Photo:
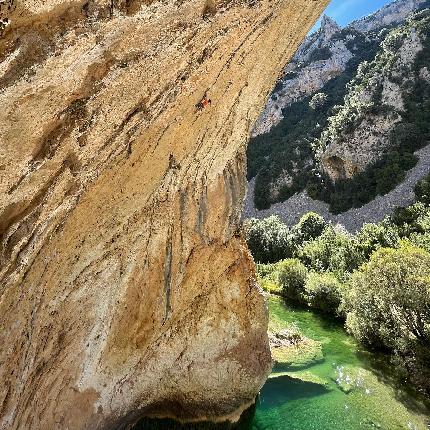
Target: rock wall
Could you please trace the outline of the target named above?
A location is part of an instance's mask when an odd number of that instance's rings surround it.
[[[323,149],[321,155],[321,166],[333,182],[342,179],[350,179],[380,159],[394,144],[392,134],[396,125],[402,121],[402,114],[405,109],[405,97],[412,97],[412,85],[416,80],[421,79],[414,69],[415,60],[419,52],[423,50],[423,42],[427,37],[413,26],[406,27],[399,35],[398,47],[389,47],[391,39],[385,41],[385,48],[370,65],[368,72],[363,71],[358,74],[357,80],[352,82],[344,104],[337,114],[329,119],[329,125],[323,132],[320,139],[320,144]]]
[[[254,137],[268,132],[280,122],[283,118],[282,110],[294,103],[320,90],[332,79],[342,74],[347,67],[349,61],[357,56],[357,47],[348,47],[348,42],[355,40],[357,31],[368,37],[376,37],[370,33],[402,23],[413,12],[430,6],[429,0],[398,0],[390,3],[369,16],[353,22],[343,29],[330,17],[324,16],[322,20],[320,29],[306,38],[294,56],[291,62],[285,67],[284,74],[277,85],[277,89],[268,100],[264,110],[258,119],[252,132]],[[317,50],[328,49],[330,53],[329,57],[325,59],[312,60],[312,56]]]
[[[245,146],[253,125],[279,73],[328,1],[278,0],[171,0],[167,1],[135,0],[9,0],[1,2],[0,77],[0,249],[0,429],[81,429],[124,428],[142,415],[173,416],[182,420],[235,418],[255,397],[270,369],[265,302],[255,282],[253,263],[238,229],[245,188]],[[195,106],[207,91],[213,105],[199,112]]]

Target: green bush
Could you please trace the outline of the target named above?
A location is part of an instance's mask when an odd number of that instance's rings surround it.
[[[249,248],[255,260],[261,263],[269,263],[276,262],[282,259],[292,256],[294,244],[288,227],[276,216],[271,216],[263,220],[251,219],[244,224],[245,237]]]
[[[412,244],[427,251],[428,252],[430,252],[430,234],[428,233],[418,234],[420,233],[412,233],[408,238],[407,240]]]
[[[306,241],[314,239],[318,237],[323,233],[327,226],[327,224],[322,216],[314,212],[309,212],[301,217],[300,221],[296,226],[292,228],[292,233],[296,241],[300,244]]]
[[[279,270],[279,282],[282,289],[282,293],[284,297],[303,304],[307,303],[305,285],[307,279],[308,271],[306,267],[297,259],[288,259],[280,263]]]
[[[342,285],[338,280],[335,275],[329,272],[324,273],[312,272],[308,276],[305,286],[306,296],[310,307],[320,310],[328,314],[333,315],[339,314],[339,308],[342,298]]]
[[[345,231],[328,226],[321,236],[311,241],[304,243],[302,247],[297,251],[298,258],[309,268],[317,272],[328,271],[333,272],[339,279],[343,280],[356,268],[361,265],[364,259],[357,246],[356,239],[351,235]]]
[[[348,283],[347,291],[344,297],[344,308],[347,314],[346,325],[348,329],[358,340],[371,347],[379,349],[384,348],[394,353],[398,361],[413,369],[428,372],[428,362],[423,361],[430,356],[430,254],[424,250],[403,242],[398,249],[380,249],[373,254],[370,261],[353,274]],[[430,390],[430,379],[427,380],[425,389]]]
[[[430,206],[430,174],[424,178],[420,181],[417,184],[414,189],[415,195],[417,202],[420,202],[427,206]]]
[[[256,266],[259,284],[264,291],[275,294],[281,294],[281,288],[279,284],[279,270],[280,262],[277,263],[267,264],[257,264]]]
[[[408,236],[413,233],[421,233],[430,232],[430,208],[426,207],[424,204],[419,202],[405,208],[397,208],[394,212],[391,218],[392,223],[397,227],[401,236]]]
[[[328,100],[328,96],[324,93],[316,93],[312,98],[309,103],[309,107],[310,105],[311,109],[316,110],[322,107],[326,104]]]
[[[374,251],[383,247],[396,247],[400,237],[397,228],[387,220],[383,221],[383,222],[376,224],[371,223],[365,224],[357,234],[356,236],[357,246],[360,254],[362,254],[363,258],[367,260]]]

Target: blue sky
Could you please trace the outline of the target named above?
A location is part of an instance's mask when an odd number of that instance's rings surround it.
[[[358,19],[376,11],[383,6],[392,2],[392,0],[332,0],[327,8],[325,13],[336,20],[341,26],[345,26],[352,21]],[[319,23],[317,23],[313,30],[319,28]]]

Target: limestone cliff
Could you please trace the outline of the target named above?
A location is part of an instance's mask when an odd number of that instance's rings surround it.
[[[417,62],[417,58],[428,44],[429,17],[425,15],[423,19],[411,20],[391,33],[382,44],[382,50],[372,62],[363,64],[359,69],[357,76],[350,84],[350,88],[343,105],[336,114],[329,118],[328,125],[322,133],[318,143],[321,148],[320,161],[323,169],[333,181],[352,178],[382,158],[387,151],[394,150],[400,151],[407,146],[408,141],[418,141],[424,134],[412,126],[411,115],[417,119],[417,114],[407,109],[417,98],[416,93],[424,94],[426,80],[423,74],[427,68],[422,66],[429,63],[425,52]],[[401,134],[406,134],[406,139],[398,144]],[[426,106],[421,106],[420,111],[426,110]]]
[[[1,26],[0,53],[0,237],[1,241],[0,280],[0,429],[80,429],[123,428],[142,415],[167,415],[186,420],[235,418],[253,400],[270,370],[265,301],[255,283],[253,263],[238,230],[245,185],[245,148],[251,129],[279,73],[328,1],[280,0],[21,0],[0,1]],[[213,105],[199,112],[195,106],[207,92]]]
[[[282,120],[284,116],[282,110],[294,103],[322,89],[329,81],[345,72],[349,62],[362,54],[363,46],[362,39],[378,41],[380,29],[386,29],[401,24],[413,12],[429,6],[429,0],[398,0],[390,3],[374,13],[364,18],[353,22],[342,29],[334,20],[327,16],[323,16],[320,29],[306,38],[294,56],[292,60],[284,69],[284,73],[271,97],[268,101],[262,114],[257,121],[251,135],[256,136],[268,132]]]

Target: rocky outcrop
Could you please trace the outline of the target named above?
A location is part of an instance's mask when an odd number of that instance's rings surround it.
[[[321,11],[326,1],[248,0],[215,1],[25,0],[1,9],[2,19],[7,20],[0,43],[0,194],[1,279],[0,302],[0,429],[80,429],[123,428],[142,415],[173,416],[183,420],[236,418],[253,400],[270,370],[266,307],[255,281],[253,262],[237,229],[245,188],[245,145],[254,122],[278,74]],[[213,104],[199,112],[195,106],[207,92]]]
[[[318,91],[329,81],[342,73],[345,69],[346,65],[353,55],[347,48],[344,41],[340,40],[333,43],[332,37],[342,29],[329,17],[324,16],[322,22],[321,29],[305,41],[285,69],[284,76],[280,82],[280,90],[275,92],[268,101],[264,111],[255,124],[252,135],[256,136],[266,133],[283,119],[282,109],[303,98]],[[310,61],[311,56],[317,49],[328,49],[330,54],[326,60]]]
[[[360,32],[364,33],[374,31],[386,27],[402,23],[412,12],[424,7],[429,7],[430,4],[428,0],[396,0],[384,6],[375,13],[354,22],[350,24],[350,27]]]
[[[419,74],[414,77],[414,70],[415,60],[419,52],[423,50],[423,42],[427,36],[412,26],[395,33],[384,42],[384,49],[370,65],[364,65],[353,83],[342,107],[337,114],[329,119],[329,125],[322,133],[319,144],[323,149],[320,159],[322,168],[328,175],[333,182],[343,179],[350,179],[380,159],[387,150],[393,146],[393,138],[392,134],[396,125],[402,121],[402,113],[405,109],[404,97],[411,93],[412,84],[417,80],[421,79]]]
[[[369,40],[378,37],[377,33],[382,29],[402,23],[414,11],[430,6],[430,2],[426,0],[398,0],[387,5],[376,12],[362,19],[353,22],[343,29],[330,17],[324,16],[322,20],[320,29],[306,38],[294,56],[292,60],[285,68],[284,73],[271,97],[268,101],[262,114],[257,121],[252,133],[254,137],[268,132],[283,119],[282,110],[294,103],[321,90],[329,81],[340,75],[345,71],[350,60],[355,58],[362,48],[354,43],[358,36],[365,37]],[[317,53],[327,51],[323,59]]]

